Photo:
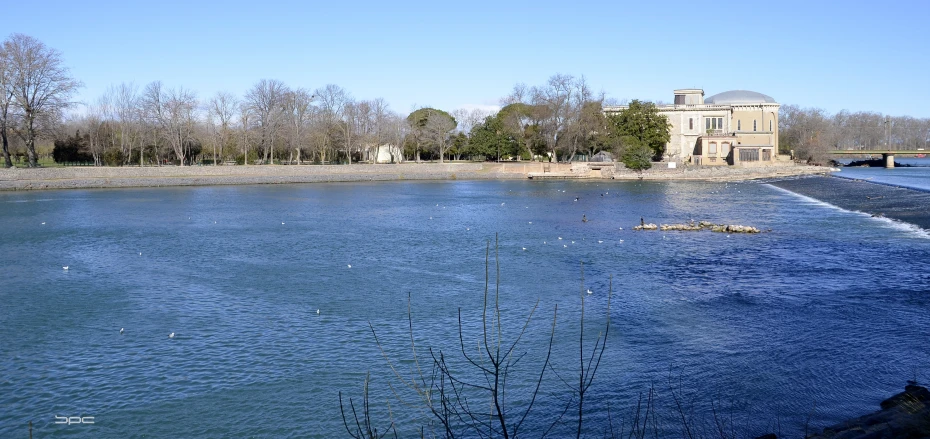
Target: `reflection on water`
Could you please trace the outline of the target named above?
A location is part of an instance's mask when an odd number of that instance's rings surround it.
[[[0,301],[0,330],[6,335],[0,353],[0,436],[23,436],[31,419],[41,437],[125,437],[144,432],[154,437],[342,437],[337,392],[359,395],[365,373],[371,370],[373,398],[389,401],[389,372],[371,335],[370,322],[391,355],[402,356],[410,343],[406,329],[407,296],[411,295],[418,344],[456,351],[457,309],[464,310],[467,337],[475,336],[484,285],[486,245],[498,235],[504,311],[522,317],[538,298],[541,310],[525,343],[529,351],[545,342],[552,308],[560,306],[554,363],[565,372],[576,362],[580,290],[593,290],[587,301],[591,329],[603,324],[610,275],[615,278],[609,346],[594,386],[589,427],[598,435],[605,426],[605,406],[626,417],[652,383],[667,397],[668,377],[680,380],[702,414],[713,397],[754,433],[780,421],[783,431],[800,431],[813,406],[812,424],[820,426],[875,409],[878,401],[900,390],[907,378],[927,379],[930,302],[930,240],[918,231],[763,184],[748,183],[518,182],[408,182],[0,193]],[[632,232],[641,217],[656,224],[693,220],[752,225],[773,232],[750,236],[701,233]],[[564,385],[550,375],[552,390],[541,400],[536,427],[565,397]],[[57,426],[54,415],[95,415],[95,426]],[[411,435],[410,413],[394,404],[402,438]],[[249,413],[249,423],[228,423],[229,413]],[[822,184],[799,180],[791,190]],[[580,285],[580,262],[584,262],[584,285]]]

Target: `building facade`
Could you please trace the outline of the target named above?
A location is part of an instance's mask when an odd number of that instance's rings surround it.
[[[780,105],[771,97],[760,93],[744,90],[734,90],[716,94],[705,99],[703,89],[680,89],[674,91],[674,104],[657,106],[659,114],[666,115],[670,124],[670,137],[664,157],[664,161],[711,166],[763,166],[777,161],[778,143],[778,113]],[[625,106],[604,107],[606,113],[618,112],[626,108]]]

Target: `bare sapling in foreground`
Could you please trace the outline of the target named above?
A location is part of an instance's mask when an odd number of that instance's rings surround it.
[[[393,376],[389,385],[394,398],[403,406],[411,409],[422,423],[417,429],[422,437],[476,437],[487,438],[544,437],[549,434],[565,436],[570,431],[577,437],[584,435],[585,405],[606,346],[606,339],[610,325],[609,319],[611,286],[608,298],[605,330],[598,332],[592,349],[586,350],[584,333],[585,301],[590,299],[585,292],[582,266],[578,370],[558,372],[551,361],[559,306],[554,306],[548,338],[544,346],[524,346],[539,300],[535,302],[519,326],[512,325],[501,311],[500,268],[497,245],[495,245],[495,287],[490,289],[490,242],[486,249],[485,285],[482,304],[480,328],[476,335],[470,337],[459,308],[457,317],[459,346],[451,354],[441,349],[419,347],[414,329],[410,294],[407,309],[410,358],[396,362],[389,356],[373,325],[369,324],[374,339]],[[366,375],[362,406],[358,408],[350,397],[345,404],[340,391],[340,407],[347,432],[354,438],[378,438],[397,431],[395,413],[388,408],[390,419],[382,424],[387,427],[380,432],[374,427],[368,397],[370,377]],[[546,404],[539,403],[544,394],[549,397]],[[401,371],[401,364],[406,364],[410,371]]]

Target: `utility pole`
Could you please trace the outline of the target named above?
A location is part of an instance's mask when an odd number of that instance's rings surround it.
[[[885,148],[889,150],[890,150],[889,131],[889,116],[885,115],[884,126],[884,135],[886,143]]]

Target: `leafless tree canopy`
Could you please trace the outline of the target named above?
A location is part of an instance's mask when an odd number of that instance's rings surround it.
[[[116,84],[74,114],[67,113],[75,105],[71,98],[82,84],[70,76],[59,52],[28,35],[13,34],[0,44],[0,136],[4,167],[26,158],[29,166],[37,166],[39,157],[51,156],[51,141],[80,133],[84,157],[90,157],[95,165],[140,166],[201,163],[224,164],[278,164],[384,162],[461,159],[575,160],[578,155],[590,156],[602,151],[620,154],[624,146],[612,133],[602,110],[604,103],[623,103],[593,91],[585,78],[557,73],[540,85],[517,84],[500,102],[500,111],[477,109],[436,110],[435,114],[411,125],[408,116],[394,112],[382,98],[356,100],[348,90],[331,83],[315,89],[293,88],[276,79],[261,79],[241,97],[223,91],[201,101],[195,92],[178,84],[163,85],[159,80],[140,87],[131,82]],[[930,144],[930,119],[846,111],[831,115],[821,109],[782,105],[779,124],[781,153],[793,151],[797,159],[825,163],[830,149],[867,149],[887,146],[896,149],[926,149]]]
[[[854,112],[844,111],[831,115],[819,108],[803,108],[793,105],[785,105],[780,108],[779,123],[779,145],[783,152],[793,151],[797,158],[811,162],[824,163],[830,159],[826,151],[838,149],[853,150],[886,149],[905,150],[930,149],[930,119],[919,119],[907,116],[892,117],[873,112]]]
[[[18,133],[24,140],[30,167],[38,166],[38,158],[35,147],[37,137],[45,131],[50,131],[62,117],[62,112],[74,104],[69,100],[82,83],[71,78],[68,69],[64,66],[59,52],[46,46],[35,38],[21,34],[13,34],[3,42],[2,56],[4,93],[17,114],[12,118],[19,121]],[[10,116],[6,114],[4,121]]]

